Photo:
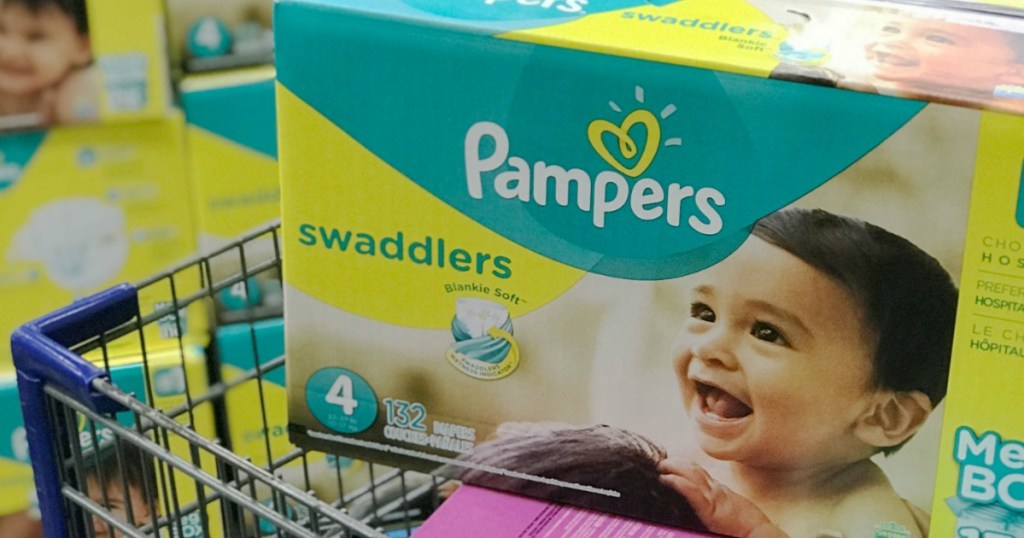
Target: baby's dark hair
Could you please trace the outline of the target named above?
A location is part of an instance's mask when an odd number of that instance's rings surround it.
[[[566,482],[620,492],[619,497],[573,489],[558,485],[534,481],[472,467],[451,464],[441,468],[437,473],[471,484],[622,515],[679,528],[706,530],[687,500],[674,490],[659,481],[658,463],[666,457],[665,450],[639,434],[608,426],[596,426],[580,428],[563,428],[499,438],[482,443],[471,453],[458,458],[463,462],[493,467]]]
[[[58,9],[67,15],[74,23],[78,32],[83,35],[89,33],[87,13],[85,3],[86,0],[0,0],[0,6],[19,5],[23,6],[34,13],[49,7],[53,7]]]
[[[946,270],[931,256],[907,240],[870,223],[820,210],[790,208],[778,211],[763,218],[754,226],[753,235],[792,254],[843,284],[859,303],[867,326],[874,332],[877,343],[873,359],[874,381],[877,387],[900,392],[921,391],[935,407],[946,395],[957,302],[957,289]]]
[[[98,452],[93,451],[83,454],[84,472],[85,482],[93,481],[94,485],[105,490],[110,487],[136,489],[143,494],[143,498],[154,505],[148,507],[150,514],[158,513],[156,502],[157,481],[156,468],[153,458],[134,445],[126,441],[120,442],[106,442],[102,443]],[[134,512],[139,513],[143,507],[133,507]]]

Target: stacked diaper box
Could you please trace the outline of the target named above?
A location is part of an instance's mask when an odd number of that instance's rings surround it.
[[[116,284],[141,281],[168,271],[197,252],[192,203],[185,162],[185,120],[174,102],[167,52],[167,20],[163,0],[108,2],[100,0],[38,1],[11,0],[0,3],[0,205],[5,217],[0,229],[0,298],[6,306],[0,317],[0,334],[5,340],[17,326]],[[134,360],[144,347],[152,355],[208,342],[206,313],[199,304],[186,307],[175,302],[199,290],[200,275],[177,274],[175,280],[159,279],[139,292],[140,315],[159,317],[145,329],[106,345],[108,361]],[[0,349],[0,372],[13,370],[9,344]],[[0,518],[19,508],[2,506]],[[8,397],[17,398],[13,386]],[[10,418],[20,420],[20,411]]]
[[[1024,375],[1016,363],[1018,259],[1024,98],[1023,25],[993,9],[962,10],[880,2],[717,0],[493,1],[442,5],[424,0],[286,0],[275,5],[279,156],[282,184],[289,434],[295,444],[425,471],[529,496],[592,507],[663,524],[739,536],[769,525],[789,535],[902,536],[1003,536],[967,521],[997,510],[1006,522],[1020,515],[1020,425],[1012,388]],[[683,513],[645,510],[667,499]]]
[[[0,229],[0,296],[8,306],[0,317],[0,333],[6,338],[16,326],[119,282],[136,282],[167,270],[196,253],[191,193],[185,163],[184,118],[174,104],[166,45],[167,19],[163,0],[144,0],[122,4],[95,0],[41,1],[9,0],[0,5],[0,161],[0,206],[7,217]],[[205,312],[198,308],[176,309],[173,302],[198,288],[199,279],[181,278],[181,282],[162,281],[140,293],[142,315],[165,312],[161,320],[131,342],[125,339],[109,350],[114,356],[138,354],[144,337],[148,348],[177,347],[179,336],[195,336],[194,342],[205,342]],[[0,370],[11,370],[10,351],[0,351]]]
[[[108,368],[111,381],[122,391],[153,408],[165,411],[184,407],[189,396],[202,393],[207,387],[206,356],[198,346],[188,346],[179,351],[148,353],[145,358],[127,356],[107,361],[102,367]],[[3,478],[0,484],[3,500],[0,506],[0,514],[12,514],[35,509],[35,490],[23,422],[20,412],[6,413],[0,424],[0,474]],[[112,430],[98,424],[92,424],[83,417],[79,422],[79,435],[83,458],[86,463],[96,446],[113,446],[116,436]],[[212,439],[215,435],[212,406],[208,403],[194,406],[190,412],[174,415],[175,420],[191,426],[200,435]],[[167,446],[175,456],[194,463],[211,473],[216,473],[215,461],[207,454],[202,454],[197,462],[187,442],[180,438],[170,437]],[[12,372],[0,374],[0,403],[13,410],[20,409],[16,379]],[[202,518],[198,513],[183,514],[178,535],[204,537]],[[196,501],[196,489],[178,487],[176,511]],[[220,504],[215,502],[206,506],[209,529],[220,529]],[[166,466],[157,473],[168,485],[172,479],[179,484],[186,484],[187,476]],[[135,416],[127,411],[116,416],[122,426],[134,428]],[[149,484],[156,489],[159,506],[171,506],[162,496],[169,493],[159,485]],[[100,533],[106,529],[96,528],[95,532]]]
[[[41,2],[0,1],[0,34],[0,204],[7,217],[0,229],[0,297],[8,306],[0,317],[0,330],[6,338],[16,326],[120,282],[152,282],[139,290],[140,315],[160,319],[105,346],[108,361],[131,363],[144,347],[149,357],[209,344],[211,323],[281,314],[280,269],[255,271],[274,251],[272,240],[245,255],[253,276],[243,284],[221,290],[214,319],[202,302],[176,307],[211,279],[227,278],[241,266],[238,255],[214,256],[207,267],[180,270],[179,265],[200,253],[210,254],[247,231],[276,219],[280,214],[277,182],[273,68],[227,69],[272,60],[272,44],[269,26],[270,2],[203,2],[148,0],[127,3],[84,0]],[[205,358],[189,358],[203,374],[204,383],[190,385],[193,396],[205,388]],[[9,350],[0,351],[0,372],[12,369]],[[210,424],[199,433],[210,440],[219,437]],[[228,52],[215,42],[227,29]],[[184,71],[218,71],[180,79]],[[22,510],[0,505],[0,516]],[[114,374],[116,385],[131,379]],[[14,481],[23,475],[0,473]],[[51,51],[46,59],[32,52]]]
[[[6,413],[0,426],[0,464],[2,471],[0,478],[0,490],[3,494],[0,503],[0,514],[12,514],[29,510],[34,500],[34,485],[25,432],[20,412]],[[16,378],[13,372],[0,373],[0,403],[7,409],[15,410],[20,409]]]
[[[169,43],[171,60],[176,78],[186,74],[226,70],[257,65],[273,64],[272,0],[225,0],[217,2],[209,2],[202,0],[167,0]]]
[[[225,383],[242,383],[227,393],[225,403],[229,415],[237,418],[229,423],[232,451],[252,458],[257,465],[265,465],[275,456],[280,457],[289,452],[286,433],[286,422],[284,418],[284,369],[282,364],[284,348],[283,319],[277,318],[250,323],[221,326],[217,329],[215,342],[218,355],[221,359],[221,376]],[[267,411],[264,421],[263,413],[253,413],[254,402],[259,402],[261,408]]]
[[[54,124],[139,121],[164,117],[171,105],[172,98],[166,51],[166,23],[162,0],[142,0],[125,3],[115,3],[96,0],[42,1],[11,0],[5,2],[0,10],[0,20],[4,28],[0,43],[0,130],[29,128]]]
[[[184,120],[180,113],[171,113],[162,120],[111,125],[61,126],[45,130],[8,133],[0,138],[0,154],[3,179],[0,183],[0,206],[6,216],[0,230],[0,296],[6,306],[0,317],[0,331],[6,338],[18,325],[120,282],[136,282],[165,271],[193,254],[196,248],[190,196],[184,161]],[[196,307],[174,311],[173,301],[197,290],[200,280],[178,276],[175,290],[165,280],[139,291],[142,316],[164,311],[166,319],[148,326],[144,337],[147,349],[178,348],[180,336],[194,337],[194,341],[202,344],[206,312]],[[115,356],[137,354],[142,345],[138,336],[112,343],[108,353]],[[9,346],[0,353],[0,370],[12,369]]]
[[[181,83],[182,102],[187,122],[186,134],[189,174],[193,192],[198,239],[200,251],[211,256],[210,268],[214,282],[226,279],[245,281],[219,292],[216,298],[217,320],[222,323],[281,315],[280,271],[275,266],[260,272],[258,268],[277,259],[277,250],[272,238],[251,242],[245,252],[223,248],[233,241],[280,218],[280,192],[277,167],[277,141],[273,66],[260,66],[214,73],[187,76]],[[244,268],[251,270],[250,275],[235,275]]]
[[[222,381],[232,387],[225,395],[225,404],[228,421],[230,448],[236,454],[250,459],[257,466],[275,468],[275,474],[298,487],[315,491],[323,498],[338,496],[339,481],[347,492],[355,491],[367,483],[370,475],[365,462],[319,453],[311,453],[302,458],[295,458],[296,447],[288,441],[284,357],[284,323],[282,318],[271,318],[253,322],[222,325],[216,329],[216,351],[220,360]],[[263,412],[252,412],[257,405]]]

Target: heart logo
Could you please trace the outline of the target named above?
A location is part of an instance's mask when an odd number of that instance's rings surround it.
[[[616,125],[606,120],[593,120],[588,127],[588,137],[592,146],[601,158],[611,166],[628,177],[636,178],[645,172],[652,162],[660,144],[661,132],[660,125],[654,114],[646,110],[638,109],[629,114],[623,121],[621,125]],[[613,135],[618,141],[618,147],[619,153],[624,160],[628,162],[636,158],[638,154],[638,146],[636,140],[630,135],[630,131],[636,126],[641,126],[645,129],[647,136],[643,151],[639,153],[639,157],[631,168],[613,156],[604,141],[604,137],[606,133]]]

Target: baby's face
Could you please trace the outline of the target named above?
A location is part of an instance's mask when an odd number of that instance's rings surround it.
[[[716,459],[741,462],[753,466],[780,469],[829,465],[839,461],[854,461],[871,452],[851,435],[855,418],[869,405],[873,339],[863,327],[858,306],[846,288],[793,255],[752,236],[729,258],[698,275],[691,296],[691,311],[680,332],[674,364],[686,408],[696,427],[696,437],[702,449]]]
[[[929,86],[963,86],[970,89],[991,92],[996,85],[1011,82],[1012,74],[1019,70],[1015,52],[1006,37],[998,30],[941,21],[906,20],[884,23],[877,41],[867,45],[866,56],[872,65],[875,77],[884,81],[904,82]]]
[[[45,6],[35,12],[20,4],[0,5],[0,92],[18,95],[37,93],[58,84],[71,69],[87,65],[91,58],[91,49],[88,37],[79,33],[73,20],[56,6]]]
[[[87,480],[89,498],[102,507],[117,519],[137,527],[150,522],[151,511],[144,494],[139,487],[129,487],[128,495],[124,494],[123,486],[120,480],[112,480],[107,484],[105,492],[101,490],[97,480],[91,476]],[[111,526],[97,516],[92,516],[92,525],[96,538],[110,538],[123,536],[115,528],[113,535],[110,534]],[[134,518],[130,520],[128,516],[128,507],[131,502],[131,511]]]

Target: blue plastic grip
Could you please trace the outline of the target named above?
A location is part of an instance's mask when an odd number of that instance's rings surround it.
[[[62,497],[59,468],[63,465],[56,444],[55,425],[51,423],[46,407],[44,385],[56,385],[73,398],[100,413],[119,412],[124,408],[92,389],[93,380],[109,377],[107,372],[70,351],[69,347],[101,334],[139,316],[137,289],[129,284],[122,284],[89,297],[26,324],[15,330],[11,337],[11,349],[17,376],[22,410],[45,536],[49,538],[63,538],[69,536],[68,519]]]

